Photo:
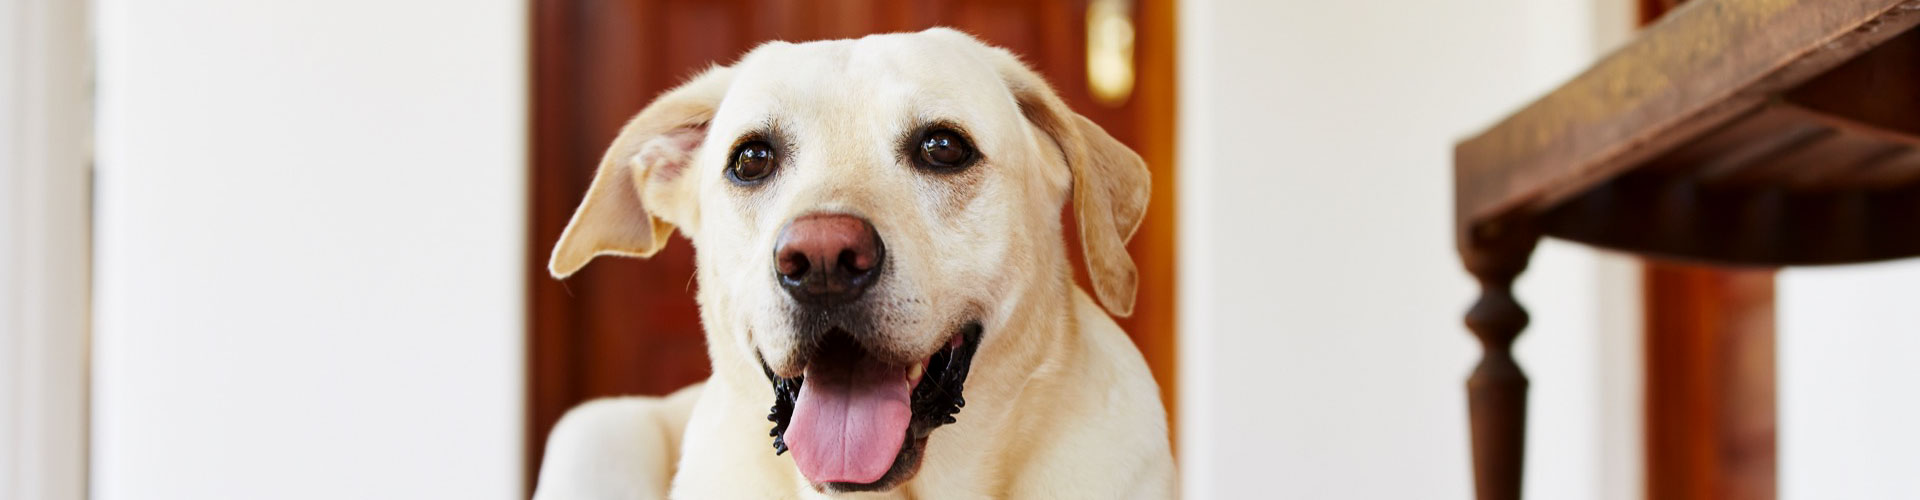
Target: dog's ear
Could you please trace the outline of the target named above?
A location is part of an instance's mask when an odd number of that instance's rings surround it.
[[[1040,76],[1008,53],[995,49],[1001,57],[1001,71],[1024,115],[1058,145],[1071,172],[1072,201],[1084,257],[1097,298],[1110,313],[1122,317],[1130,315],[1134,306],[1138,273],[1125,245],[1141,224],[1150,196],[1150,172],[1142,158],[1095,123],[1070,109]]]
[[[693,154],[706,139],[706,130],[731,81],[731,68],[715,67],[657,98],[629,121],[606,151],[592,183],[554,249],[547,267],[554,278],[566,278],[599,255],[616,255],[645,258],[651,256],[667,243],[676,225],[689,229],[697,215],[692,176],[682,174],[691,165]]]

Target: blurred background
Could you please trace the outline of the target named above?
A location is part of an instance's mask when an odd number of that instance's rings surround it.
[[[1478,292],[1453,244],[1452,146],[1570,78],[1676,2],[1649,0],[1405,0],[1362,2],[1230,0],[381,0],[5,0],[0,11],[0,449],[0,499],[517,498],[528,494],[546,430],[566,407],[600,395],[664,393],[705,376],[707,368],[689,286],[691,251],[681,239],[654,261],[601,260],[565,284],[546,278],[543,261],[614,129],[656,94],[710,63],[726,63],[758,43],[955,26],[1022,54],[1078,108],[1150,161],[1156,182],[1148,221],[1130,247],[1143,272],[1141,306],[1124,324],[1152,365],[1175,424],[1183,491],[1188,498],[1470,498],[1473,493],[1464,381],[1480,352],[1459,318]],[[1772,354],[1766,364],[1738,368],[1776,395],[1747,451],[1778,463],[1764,471],[1782,498],[1920,498],[1920,309],[1920,266],[1909,262],[1774,272],[1669,267],[1549,239],[1517,286],[1534,320],[1515,348],[1532,381],[1526,491],[1532,499],[1662,498],[1669,457],[1656,429],[1674,429],[1669,372],[1692,366],[1690,358],[1649,360],[1649,309],[1686,298],[1662,269],[1761,294],[1766,335],[1734,341]]]

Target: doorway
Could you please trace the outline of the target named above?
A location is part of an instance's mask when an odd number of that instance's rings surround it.
[[[776,0],[535,0],[533,4],[531,207],[527,270],[529,297],[528,350],[527,483],[530,492],[548,432],[566,410],[583,401],[610,395],[662,395],[707,377],[709,365],[693,292],[692,248],[680,237],[649,260],[600,259],[563,283],[547,277],[545,260],[594,174],[598,158],[622,124],[656,96],[710,64],[726,64],[763,41],[832,39],[949,25],[1019,54],[1053,84],[1064,100],[1146,158],[1154,181],[1150,209],[1128,247],[1139,271],[1138,297],[1133,315],[1118,321],[1140,348],[1156,378],[1171,419],[1175,408],[1175,115],[1174,0],[1078,0],[1051,2],[1020,0],[889,1],[835,0],[806,3]],[[1089,39],[1106,61],[1092,66],[1107,72],[1116,56],[1132,69],[1131,91],[1094,90],[1089,82]],[[1131,29],[1131,51],[1115,54],[1107,43],[1121,27]],[[1075,265],[1076,279],[1088,290],[1084,268]]]

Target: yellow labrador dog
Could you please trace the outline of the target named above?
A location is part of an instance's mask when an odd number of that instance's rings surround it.
[[[1107,314],[1129,314],[1137,276],[1124,246],[1141,220],[1149,196],[1148,170],[1137,155],[1062,102],[1042,79],[1011,54],[953,30],[935,29],[846,40],[763,44],[732,66],[712,68],[652,102],[621,130],[550,260],[552,275],[565,278],[598,255],[650,256],[678,229],[697,247],[698,297],[713,369],[709,381],[668,397],[601,400],[574,409],[553,429],[536,496],[543,499],[622,498],[1164,498],[1174,496],[1175,478],[1164,410],[1144,359]],[[1070,198],[1094,289],[1092,297],[1074,285],[1060,215]]]

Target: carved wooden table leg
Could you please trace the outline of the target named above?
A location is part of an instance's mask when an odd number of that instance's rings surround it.
[[[1467,268],[1481,284],[1482,294],[1466,315],[1466,324],[1483,345],[1483,357],[1468,381],[1473,454],[1477,496],[1478,500],[1516,500],[1521,498],[1522,470],[1524,454],[1528,380],[1513,358],[1510,346],[1529,321],[1527,313],[1513,297],[1511,285],[1526,266],[1540,235],[1534,229],[1517,224],[1490,223],[1475,228],[1472,236],[1462,246],[1462,254]]]

